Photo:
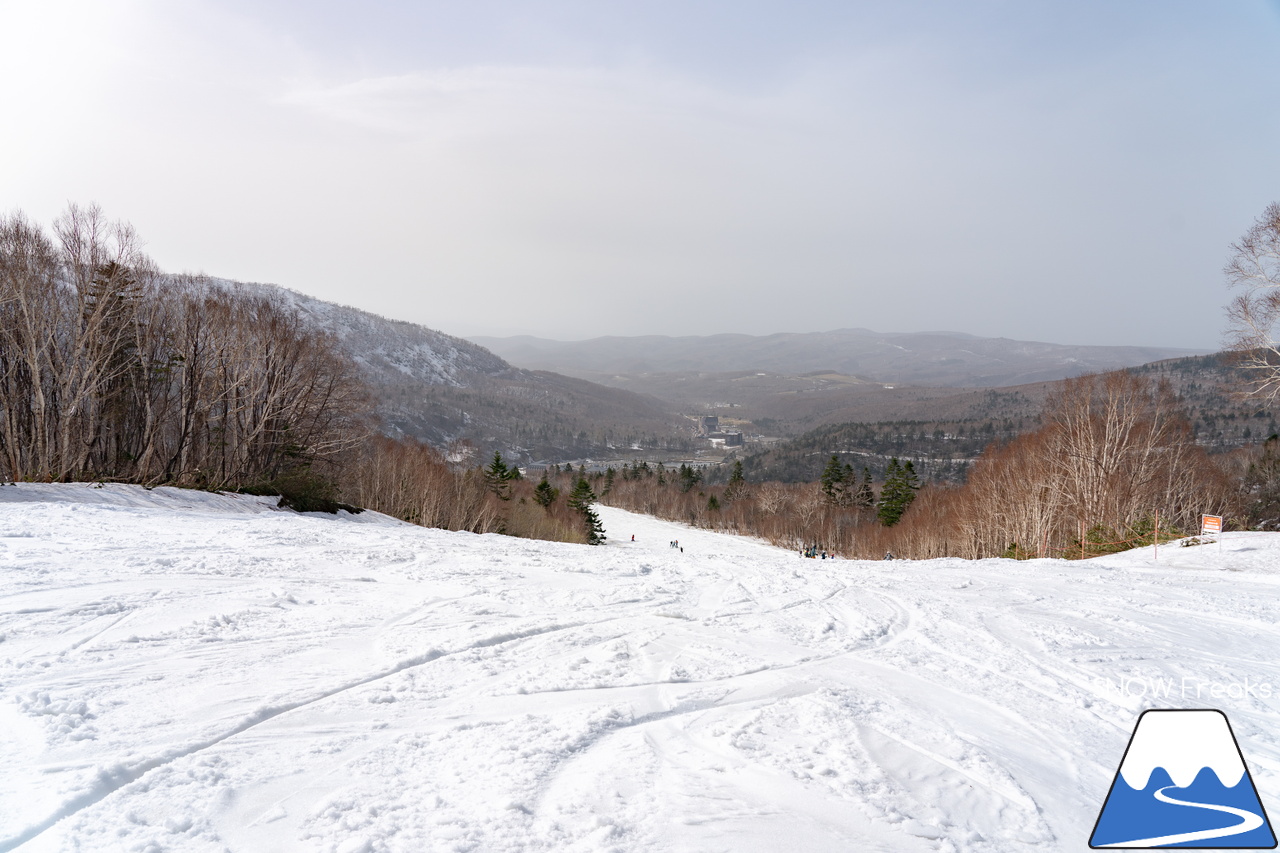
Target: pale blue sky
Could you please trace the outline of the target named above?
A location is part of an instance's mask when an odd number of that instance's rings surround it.
[[[67,201],[95,201],[138,227],[161,266],[274,283],[458,334],[543,335],[765,333],[861,326],[890,331],[937,329],[1062,342],[1216,347],[1220,341],[1227,247],[1280,192],[1280,10],[1267,2],[768,3],[764,2],[305,3],[178,0],[0,2],[0,208],[20,208],[47,223]]]

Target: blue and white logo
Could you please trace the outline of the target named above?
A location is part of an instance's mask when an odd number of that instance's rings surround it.
[[[1190,848],[1273,849],[1278,844],[1225,714],[1216,710],[1149,710],[1141,714],[1090,839],[1090,848]]]

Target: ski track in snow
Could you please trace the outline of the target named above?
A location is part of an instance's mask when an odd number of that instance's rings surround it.
[[[599,507],[611,540],[601,548],[426,530],[376,515],[298,516],[264,500],[131,486],[0,486],[0,833],[0,851],[845,850],[1083,850],[1139,712],[1148,707],[1219,707],[1230,716],[1264,803],[1280,790],[1280,535],[1240,534],[1218,545],[1136,552],[1089,561],[814,561],[761,543]],[[1196,698],[1194,688],[1247,680],[1277,694]],[[1153,697],[1151,687],[1187,678],[1192,691]]]

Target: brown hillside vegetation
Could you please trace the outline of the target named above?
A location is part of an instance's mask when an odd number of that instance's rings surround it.
[[[884,527],[869,509],[843,506],[829,500],[816,484],[737,484],[738,495],[669,475],[637,475],[632,471],[605,493],[605,502],[698,525],[761,536],[777,544],[799,549],[811,547],[848,557],[877,558],[888,552],[900,557],[1083,556],[1154,540],[1157,518],[1162,538],[1197,530],[1200,513],[1232,514],[1241,504],[1237,460],[1224,454],[1211,459],[1193,440],[1190,428],[1170,387],[1123,371],[1067,380],[1046,405],[1042,427],[982,454],[965,486],[924,488],[896,526]]]
[[[1068,380],[1046,406],[1045,426],[988,452],[977,462],[966,486],[949,492],[936,511],[950,522],[941,526],[950,540],[944,547],[962,556],[987,556],[1007,552],[1044,557],[1089,548],[1089,539],[1116,543],[1142,537],[1158,516],[1167,530],[1197,531],[1201,512],[1223,513],[1234,501],[1227,473],[1193,442],[1190,428],[1167,384],[1156,385],[1126,372]],[[912,508],[900,532],[900,550],[914,553],[927,538],[923,504]]]
[[[534,502],[534,486],[518,478],[499,485],[492,482],[481,469],[459,469],[447,463],[440,451],[414,440],[375,436],[346,458],[342,479],[344,500],[423,526],[480,533],[492,532],[555,541],[586,542],[580,519],[557,494],[545,508]]]
[[[290,469],[326,463],[359,441],[365,429],[360,416],[365,396],[349,359],[337,351],[330,337],[313,329],[279,300],[231,292],[190,278],[163,276],[141,252],[138,239],[129,225],[107,221],[98,209],[72,206],[55,224],[53,238],[18,214],[0,219],[0,476],[13,480],[107,479],[235,489],[272,479]]]
[[[1034,411],[1031,395],[1012,389],[981,391],[984,411],[1016,406],[1020,417],[974,424],[845,425],[798,439],[774,458],[826,464],[821,483],[746,483],[749,458],[725,485],[708,485],[701,470],[638,463],[593,476],[550,466],[550,478],[533,486],[495,452],[488,468],[410,438],[379,435],[396,427],[379,413],[354,353],[341,344],[369,340],[377,317],[324,329],[285,292],[157,271],[128,225],[106,220],[98,209],[71,206],[48,234],[18,214],[0,218],[0,479],[37,481],[104,480],[280,494],[282,506],[337,511],[343,500],[428,526],[580,542],[594,541],[591,488],[609,503],[693,524],[765,537],[785,546],[863,557],[1083,555],[1155,538],[1157,518],[1164,534],[1194,530],[1200,512],[1225,514],[1272,526],[1280,521],[1280,441],[1206,456],[1183,409],[1190,402],[1219,450],[1276,426],[1266,407],[1227,411],[1226,371],[1220,383],[1196,360],[1066,380]],[[597,389],[580,380],[524,372],[509,384],[483,384],[466,393],[496,392],[489,412],[473,398],[450,397],[446,405],[485,415],[485,423],[519,422],[508,432],[543,441],[578,430],[571,443],[646,448],[646,441],[622,421],[649,405],[659,427],[662,411],[617,389]],[[916,462],[963,463],[987,445],[964,486],[918,488]],[[430,367],[427,329],[383,350],[386,365]],[[602,431],[593,439],[577,417],[589,408]],[[869,474],[885,472],[878,506]],[[462,381],[440,374],[436,382],[448,392]],[[476,354],[435,365],[447,373]],[[864,465],[887,449],[887,466]],[[930,442],[946,451],[929,458]],[[499,359],[485,362],[505,375]]]
[[[922,478],[934,481],[963,482],[972,464],[991,443],[1002,443],[1041,426],[1045,403],[1062,389],[1061,381],[1009,388],[969,391],[953,397],[914,401],[891,419],[876,420],[886,409],[860,407],[836,414],[845,419],[779,442],[743,458],[747,478],[754,481],[775,479],[793,482],[812,482],[833,453],[858,469],[865,465],[878,477],[892,456],[913,460]],[[1213,454],[1253,447],[1279,431],[1275,401],[1244,393],[1250,379],[1233,352],[1168,360],[1126,369],[1130,373],[1166,385],[1176,394],[1178,406],[1190,424],[1195,442]],[[900,389],[905,400],[918,389]]]
[[[20,214],[0,218],[0,481],[116,481],[281,495],[281,504],[303,511],[353,509],[338,498],[428,526],[585,542],[578,516],[561,503],[532,505],[533,487],[518,482],[498,496],[479,471],[448,465],[439,451],[411,439],[397,440],[375,433],[382,424],[369,414],[372,396],[352,353],[308,317],[286,291],[161,273],[140,250],[140,241],[130,225],[106,219],[98,208],[72,206],[55,223],[52,236]],[[552,377],[582,392],[580,380]],[[607,397],[624,395],[612,389],[600,389]]]

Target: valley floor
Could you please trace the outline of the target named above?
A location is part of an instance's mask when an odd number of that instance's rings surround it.
[[[756,542],[599,507],[610,541],[598,548],[420,529],[378,515],[298,516],[264,499],[120,486],[0,486],[0,850],[381,851],[807,850],[1083,850],[1139,712],[1147,707],[1215,707],[1227,712],[1265,806],[1280,800],[1280,534],[1230,534],[1221,545],[1141,551],[1088,561],[814,561]]]

